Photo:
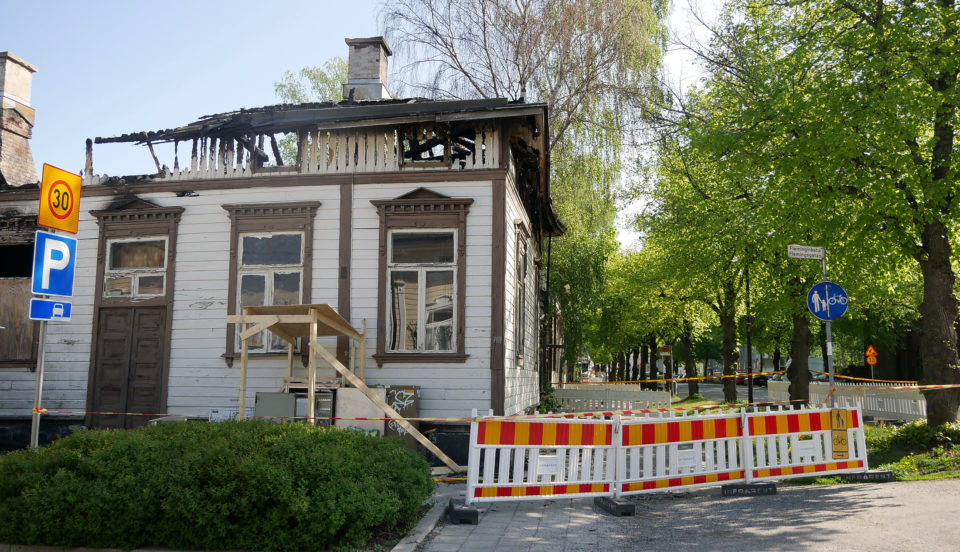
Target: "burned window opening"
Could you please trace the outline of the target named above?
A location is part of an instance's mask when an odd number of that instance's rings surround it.
[[[31,244],[0,245],[0,257],[3,261],[0,265],[0,278],[30,278],[32,274],[33,250],[34,246]]]

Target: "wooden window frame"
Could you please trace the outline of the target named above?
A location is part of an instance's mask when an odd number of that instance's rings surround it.
[[[227,204],[220,206],[227,212],[231,222],[227,309],[228,316],[237,314],[238,295],[239,251],[239,235],[251,233],[280,233],[298,231],[303,233],[303,263],[301,287],[301,302],[307,304],[311,302],[312,274],[313,228],[317,210],[322,203],[316,201],[306,202],[243,204]],[[234,324],[227,324],[225,352],[222,356],[228,367],[232,367],[234,359],[240,356],[236,343],[236,329]],[[287,353],[273,352],[249,353],[254,358],[285,357]]]
[[[246,275],[264,276],[264,305],[273,305],[274,278],[278,274],[298,274],[301,283],[298,295],[298,303],[303,304],[304,257],[306,246],[304,232],[297,230],[287,230],[283,231],[263,232],[239,232],[238,237],[238,261],[236,265],[238,283]],[[298,235],[300,239],[299,264],[291,264],[243,265],[243,237],[264,237],[277,235]],[[255,354],[281,354],[286,355],[286,350],[272,350],[272,339],[270,344],[265,343],[264,351],[255,352],[251,351]],[[240,310],[239,295],[235,303],[236,309]],[[298,338],[294,350],[299,353],[300,349]],[[234,346],[239,347],[239,339],[235,339]],[[269,330],[263,330],[260,335],[266,335]],[[268,296],[272,298],[270,302],[266,301]],[[252,348],[248,340],[248,347]]]
[[[514,356],[516,360],[516,369],[524,368],[524,346],[526,331],[525,325],[526,319],[526,305],[528,265],[529,233],[523,223],[517,222],[515,232],[515,261],[514,320]]]
[[[379,217],[379,245],[377,331],[377,350],[373,358],[381,368],[384,363],[463,363],[469,358],[464,349],[466,288],[466,221],[470,206],[474,200],[469,198],[453,198],[421,188],[391,200],[372,200]],[[455,347],[453,352],[389,352],[385,348],[387,303],[389,299],[386,281],[388,273],[387,267],[390,230],[433,229],[455,230],[455,288],[457,297],[455,307]]]
[[[170,244],[169,235],[165,233],[154,235],[146,235],[131,237],[117,237],[107,238],[106,243],[104,274],[104,279],[115,274],[129,274],[132,279],[142,275],[163,275],[164,293],[146,295],[132,292],[138,284],[131,283],[131,296],[106,295],[105,281],[99,281],[99,292],[103,298],[119,298],[140,300],[166,296],[168,289],[167,269]],[[160,268],[148,269],[110,269],[111,253],[111,245],[115,243],[134,243],[142,241],[162,241],[164,245],[164,266]]]
[[[454,260],[448,263],[400,263],[393,261],[393,242],[392,237],[397,233],[413,234],[420,233],[447,233],[452,235],[453,241],[452,249],[456,251],[457,235],[457,228],[439,228],[407,229],[388,229],[387,265],[385,277],[389,281],[393,272],[414,272],[418,273],[417,286],[418,303],[417,314],[417,346],[422,345],[426,338],[425,332],[428,316],[426,312],[426,277],[428,272],[452,272],[454,285],[453,309],[455,314],[462,299],[457,296],[458,291],[456,286],[458,271],[458,263]],[[456,352],[456,346],[450,351],[398,350],[385,350],[389,354],[447,354]],[[454,335],[457,335],[458,325],[457,317],[453,316],[453,323]],[[391,290],[387,290],[387,303],[392,303]],[[389,315],[385,319],[385,325],[388,321]]]

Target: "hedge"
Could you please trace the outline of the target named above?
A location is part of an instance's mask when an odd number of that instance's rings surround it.
[[[370,437],[356,432],[318,428],[305,424],[252,421],[215,423],[193,422],[160,424],[135,430],[102,430],[78,432],[47,447],[0,455],[0,543],[117,548],[164,547],[185,550],[321,550],[333,547],[363,545],[375,531],[396,529],[413,519],[434,488],[428,464],[421,457],[405,449],[399,440]]]

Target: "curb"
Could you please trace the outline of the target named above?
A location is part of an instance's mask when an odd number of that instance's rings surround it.
[[[443,501],[437,501],[431,508],[410,533],[391,549],[391,552],[415,552],[417,548],[426,538],[435,527],[445,511],[446,505]]]

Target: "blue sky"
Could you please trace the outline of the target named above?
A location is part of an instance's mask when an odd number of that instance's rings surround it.
[[[192,122],[203,115],[278,103],[272,86],[286,70],[316,65],[333,56],[346,56],[345,38],[378,35],[378,0],[351,0],[347,2],[296,0],[269,1],[231,0],[98,1],[0,0],[0,51],[9,51],[39,68],[34,75],[31,104],[37,111],[31,146],[37,167],[46,162],[76,173],[83,168],[85,139],[100,136],[114,136],[129,132],[165,129]],[[146,148],[119,144],[94,145],[94,173],[118,175],[151,172],[156,170]]]
[[[203,115],[278,103],[272,86],[286,71],[319,64],[333,56],[347,56],[344,38],[381,35],[379,20],[380,0],[337,2],[322,0],[230,0],[98,1],[0,0],[0,51],[9,51],[39,68],[33,79],[32,106],[38,111],[31,146],[37,167],[46,162],[77,173],[84,165],[84,139],[139,131],[171,128],[191,122]],[[122,144],[94,145],[94,173],[115,175],[147,173],[156,170],[146,148]],[[690,64],[691,56],[676,52],[668,57],[671,74],[687,82],[697,74]],[[670,26],[682,34],[689,29],[689,0],[676,0]],[[158,151],[161,163],[172,164],[171,154]],[[692,0],[710,6],[717,0]]]

